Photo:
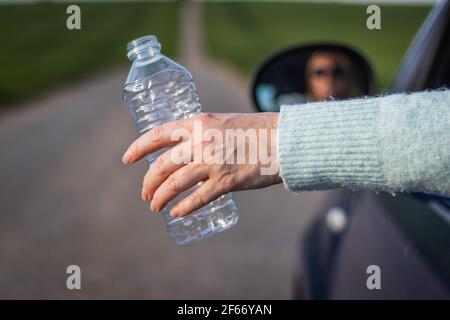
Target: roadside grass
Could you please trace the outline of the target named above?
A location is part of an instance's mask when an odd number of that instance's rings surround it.
[[[127,64],[126,51],[127,42],[137,37],[147,34],[156,34],[162,44],[164,53],[171,57],[175,52],[178,11],[178,3],[146,2],[132,2],[128,3],[81,3],[81,30],[70,31],[66,27],[66,13],[67,3],[43,3],[23,5],[0,5],[0,12],[0,106],[27,98],[41,91],[62,82],[79,78],[84,75],[118,64]]]
[[[367,30],[366,25],[366,20],[369,15],[366,12],[367,5],[294,3],[248,3],[243,2],[235,3],[221,3],[205,3],[204,20],[205,37],[209,53],[212,57],[230,64],[234,65],[248,77],[263,59],[281,49],[301,43],[327,41],[342,43],[355,48],[367,58],[373,67],[379,86],[382,90],[387,87],[404,53],[431,7],[427,6],[405,6],[381,5],[381,30]]]

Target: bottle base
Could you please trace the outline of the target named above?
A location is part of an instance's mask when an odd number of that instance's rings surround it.
[[[189,215],[182,218],[176,218],[167,224],[167,230],[171,237],[180,245],[187,245],[215,234],[223,231],[235,225],[238,221],[239,216],[238,209],[233,199],[230,197],[228,202],[220,207],[215,206],[213,210],[211,210],[211,206],[208,205]]]

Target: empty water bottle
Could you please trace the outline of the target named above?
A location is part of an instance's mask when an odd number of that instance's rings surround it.
[[[190,74],[186,69],[160,53],[161,46],[155,36],[144,36],[128,43],[128,57],[132,62],[132,66],[129,72],[123,91],[123,98],[126,103],[139,134],[140,135],[157,126],[173,120],[189,118],[203,111],[194,83]],[[191,214],[182,218],[174,218],[169,215],[170,210],[174,204],[195,190],[199,184],[181,194],[167,205],[162,211],[168,232],[178,244],[187,244],[227,229],[236,224],[239,216],[238,209],[231,193],[222,196]],[[145,157],[150,165],[163,151],[159,151]]]

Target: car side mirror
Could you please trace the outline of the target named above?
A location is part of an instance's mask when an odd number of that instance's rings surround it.
[[[335,44],[310,44],[286,49],[272,56],[261,65],[254,76],[251,91],[254,104],[259,111],[266,112],[277,112],[282,104],[295,104],[332,99],[344,99],[368,95],[372,95],[376,92],[375,79],[371,68],[367,60],[359,53],[348,47]]]

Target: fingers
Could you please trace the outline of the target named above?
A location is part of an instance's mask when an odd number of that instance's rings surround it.
[[[212,179],[208,179],[197,189],[189,195],[184,199],[175,205],[170,212],[171,215],[175,217],[182,217],[204,206],[217,198],[228,191],[223,189],[220,183]]]
[[[181,120],[172,121],[152,129],[134,141],[129,147],[123,156],[122,161],[126,164],[134,163],[142,158],[146,155],[164,147],[169,147],[175,145],[189,136],[190,119],[183,119]]]
[[[150,210],[158,212],[170,201],[199,182],[208,178],[208,171],[206,166],[197,164],[191,162],[173,173],[157,188],[152,199]]]
[[[142,195],[142,200],[148,200],[153,198],[154,193],[163,182],[173,173],[180,168],[191,162],[191,154],[190,150],[191,146],[189,140],[188,140],[168,150],[159,156],[152,164],[144,177]]]

